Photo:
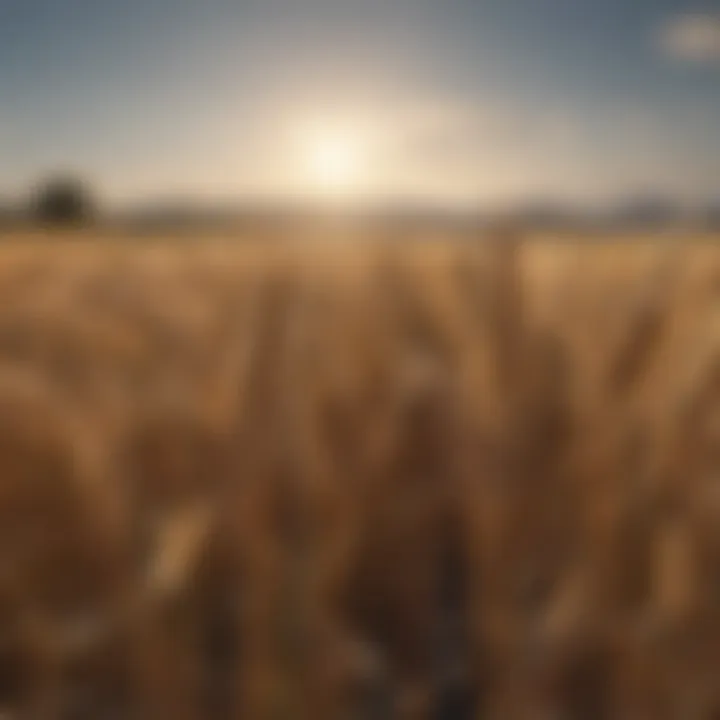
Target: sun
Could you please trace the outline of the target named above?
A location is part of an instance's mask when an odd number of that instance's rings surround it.
[[[359,167],[359,158],[356,148],[344,138],[328,137],[316,142],[313,146],[309,147],[307,160],[309,173],[319,185],[327,189],[347,187],[357,179]]]
[[[348,131],[332,128],[313,128],[312,131],[304,133],[300,143],[302,171],[309,188],[314,194],[329,198],[338,197],[347,199],[361,193],[367,170],[367,152],[361,137]]]

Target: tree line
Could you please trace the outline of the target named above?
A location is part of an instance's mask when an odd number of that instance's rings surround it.
[[[99,212],[99,207],[95,195],[88,184],[77,178],[69,176],[54,176],[40,183],[32,190],[28,201],[17,206],[8,206],[0,207],[0,220],[27,220],[41,224],[56,225],[84,225],[96,218]]]

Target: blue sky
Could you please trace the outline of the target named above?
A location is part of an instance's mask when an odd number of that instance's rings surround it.
[[[109,199],[121,201],[151,195],[188,194],[222,198],[240,195],[302,193],[312,180],[297,137],[311,124],[343,138],[364,160],[363,192],[466,201],[545,195],[600,200],[638,191],[670,193],[690,200],[720,196],[720,5],[703,0],[345,0],[0,0],[0,193],[16,194],[47,173],[67,168],[93,180]]]

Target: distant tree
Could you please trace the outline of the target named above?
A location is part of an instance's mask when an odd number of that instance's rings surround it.
[[[34,192],[32,213],[36,220],[44,223],[65,225],[72,224],[83,224],[91,220],[95,213],[95,205],[94,200],[88,188],[81,181],[68,177],[58,177],[45,182]]]

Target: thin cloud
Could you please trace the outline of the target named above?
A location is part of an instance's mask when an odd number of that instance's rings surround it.
[[[660,27],[657,35],[657,39],[660,50],[669,57],[680,61],[701,64],[707,64],[720,65],[720,12],[716,13],[698,13],[682,15],[670,20]]]

